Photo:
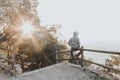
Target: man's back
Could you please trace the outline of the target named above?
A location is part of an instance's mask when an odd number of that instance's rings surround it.
[[[80,47],[80,41],[78,37],[76,36],[72,36],[74,37],[70,38],[69,42],[68,42],[72,49],[74,48],[79,49]]]

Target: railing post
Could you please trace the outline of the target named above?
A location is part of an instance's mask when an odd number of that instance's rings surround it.
[[[84,55],[83,51],[83,47],[82,45],[80,49],[81,57],[81,67],[85,66],[84,65]]]
[[[58,51],[56,49],[56,63],[60,63],[58,61]]]

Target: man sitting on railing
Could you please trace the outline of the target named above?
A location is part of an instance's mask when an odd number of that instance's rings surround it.
[[[78,32],[74,31],[76,32],[73,32],[73,37],[71,38],[70,39],[68,43],[71,48],[71,55],[72,59],[74,59],[73,52],[73,51],[80,50],[80,41],[78,36]],[[81,54],[79,53],[76,55],[79,56]]]

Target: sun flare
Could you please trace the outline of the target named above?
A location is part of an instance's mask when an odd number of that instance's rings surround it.
[[[24,34],[31,34],[31,33],[33,29],[32,25],[28,23],[24,23],[22,27],[23,33]]]

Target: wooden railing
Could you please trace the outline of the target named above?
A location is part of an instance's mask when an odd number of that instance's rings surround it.
[[[2,68],[4,70],[9,72],[14,75],[14,70],[13,72],[14,68],[14,61],[12,61],[12,60],[1,57],[0,56],[0,60],[5,60],[3,61],[7,62],[11,64],[7,65],[2,62],[0,62],[0,68]]]
[[[75,59],[73,60],[79,61],[80,59],[81,63],[82,68],[83,67],[85,62],[91,63],[102,67],[116,71],[120,73],[120,70],[114,68],[101,64],[88,60],[84,59],[84,53],[85,51],[94,52],[101,54],[106,53],[104,54],[109,54],[120,55],[120,52],[110,51],[99,50],[89,49],[84,49],[83,46],[82,46],[79,51],[80,51],[81,55],[80,53],[81,57],[82,58]],[[70,52],[72,51],[70,50],[66,51],[57,52],[56,56],[56,58],[58,54]],[[9,62],[13,63],[14,62],[13,61],[8,59],[2,58],[0,58],[1,59],[2,59]],[[72,59],[57,59],[57,61],[70,60]],[[9,50],[2,47],[4,49],[9,51]],[[52,55],[49,55],[46,57],[50,56]],[[11,65],[13,66],[14,64]]]
[[[120,55],[120,52],[108,51],[99,50],[89,49],[84,49],[83,46],[82,46],[79,51],[80,51],[81,55],[81,58],[73,59],[76,60],[80,60],[81,62],[81,66],[83,67],[85,62],[86,62],[100,66],[111,70],[116,71],[120,73],[120,70],[116,69],[112,67],[111,67],[101,64],[88,60],[84,59],[84,51],[94,52],[98,53],[103,54],[103,53],[108,54]],[[71,50],[67,51],[58,52],[58,54],[63,53],[71,52]],[[57,61],[70,60],[72,59],[57,59]]]
[[[14,61],[10,59],[6,58],[0,57],[0,61],[1,60],[5,61],[3,62],[0,63],[0,68],[1,68],[9,72],[14,75],[15,75],[14,68]],[[6,54],[10,53],[10,50],[9,49],[4,47],[5,46],[0,45],[0,50],[4,50],[4,54],[5,52]],[[8,64],[9,65],[4,64],[4,62],[7,62]],[[7,53],[7,52],[8,52],[9,53]]]

